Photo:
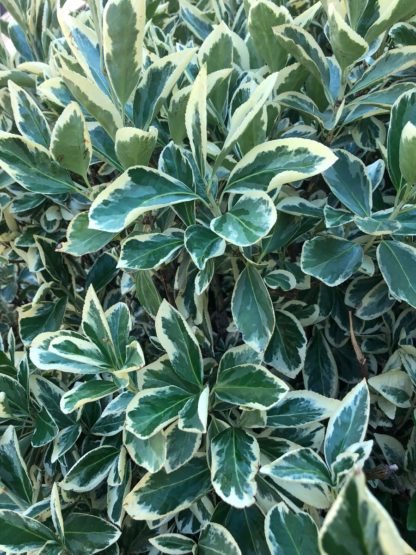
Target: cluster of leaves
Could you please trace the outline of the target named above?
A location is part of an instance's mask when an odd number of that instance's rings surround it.
[[[7,46],[0,42],[0,308],[0,549],[7,553],[40,553],[47,555],[107,554],[344,555],[410,555],[416,545],[416,438],[415,415],[416,359],[416,159],[416,3],[412,0],[198,0],[91,0],[75,13],[54,0],[3,0],[12,20],[0,20]]]

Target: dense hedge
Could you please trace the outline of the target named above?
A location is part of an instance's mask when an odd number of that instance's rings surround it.
[[[415,429],[416,331],[416,3],[412,0],[206,0],[191,2],[183,0],[91,0],[75,13],[53,0],[4,0],[12,20],[0,20],[5,43],[0,44],[0,329],[3,339],[0,354],[0,552],[12,553],[133,555],[138,553],[255,555],[410,555],[416,545],[416,433]]]

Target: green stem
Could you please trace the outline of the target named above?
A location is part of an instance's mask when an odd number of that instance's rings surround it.
[[[232,257],[231,260],[231,264],[233,275],[235,282],[237,282],[239,276],[239,272],[237,262],[235,257]]]

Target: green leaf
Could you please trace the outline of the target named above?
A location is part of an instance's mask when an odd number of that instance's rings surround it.
[[[321,330],[316,330],[307,347],[305,362],[303,370],[303,375],[305,386],[310,390],[329,397],[336,397],[338,390],[338,371],[336,362],[331,349]]]
[[[211,489],[210,475],[205,455],[196,456],[183,466],[169,474],[162,470],[155,474],[146,474],[126,497],[124,504],[127,513],[136,520],[153,520],[173,515],[187,508]]]
[[[36,416],[35,427],[33,435],[31,441],[32,447],[41,447],[48,444],[57,436],[59,429],[57,425],[45,407],[42,407]]]
[[[400,189],[403,185],[402,179],[403,179],[400,163],[400,150],[402,134],[405,127],[409,122],[416,125],[416,91],[413,89],[403,94],[397,99],[392,108],[387,140],[387,165],[390,176],[396,189]],[[411,48],[416,52],[416,46]],[[414,61],[414,53],[413,58]]]
[[[111,381],[101,380],[89,380],[91,381],[78,383],[69,391],[65,393],[61,399],[60,407],[63,413],[68,414],[82,407],[86,404],[103,398],[117,391],[119,387]]]
[[[55,124],[51,138],[51,143],[50,150],[55,160],[64,168],[86,178],[87,173],[92,155],[92,147],[90,138],[83,114],[79,106],[76,102],[71,102],[62,113]]]
[[[103,445],[91,450],[85,454],[73,465],[59,484],[62,489],[77,492],[83,492],[90,491],[97,487],[107,476],[116,458],[119,454],[119,448],[108,445]]]
[[[279,310],[275,312],[275,326],[274,331],[265,353],[265,361],[277,370],[287,376],[291,378],[295,377],[302,368],[305,360],[307,339],[304,331],[300,323],[295,316],[288,312],[283,310]]]
[[[155,318],[160,306],[162,300],[158,291],[154,283],[150,272],[146,271],[136,272],[135,283],[136,294],[140,303],[148,314]]]
[[[377,259],[381,273],[389,288],[391,294],[396,298],[404,301],[416,308],[416,290],[413,277],[414,267],[416,260],[416,248],[410,245],[396,241],[382,241],[377,248]]]
[[[291,18],[287,9],[282,6],[277,6],[272,2],[268,0],[261,0],[251,5],[248,17],[248,28],[257,52],[268,66],[271,72],[280,70],[284,67],[287,60],[287,52],[280,44],[272,28],[285,23],[290,23]]]
[[[335,236],[325,235],[327,236],[319,236],[305,242],[303,246],[301,258],[301,265],[302,271],[309,275],[313,276],[320,280],[330,287],[336,286],[342,283],[352,276],[362,263],[363,251],[362,247],[358,244]]]
[[[84,212],[78,214],[71,220],[67,229],[67,240],[56,247],[56,251],[63,252],[76,256],[82,256],[89,253],[94,253],[100,250],[114,238],[114,234],[89,228],[89,221],[88,214]]]
[[[277,215],[275,207],[270,197],[264,192],[259,191],[249,193],[242,196],[239,199],[225,214],[212,220],[210,225],[212,230],[225,240],[240,247],[249,246],[256,243],[268,234],[275,223]]]
[[[122,245],[118,267],[125,268],[136,270],[146,270],[155,268],[172,260],[179,252],[183,247],[184,243],[183,234],[177,230],[168,230],[163,233],[159,233],[139,235],[132,236],[122,243]]]
[[[413,494],[411,499],[409,505],[407,516],[407,529],[410,531],[415,531],[416,529],[416,494]]]
[[[46,148],[49,148],[50,138],[50,130],[46,119],[39,107],[28,93],[22,88],[11,81],[8,83],[11,105],[13,112],[14,121],[21,134],[26,138]]]
[[[359,216],[364,217],[371,215],[372,203],[372,187],[365,166],[361,160],[344,150],[334,150],[334,153],[338,158],[334,165],[323,173],[323,177],[334,195],[350,210]],[[348,187],[344,186],[348,181]]]
[[[65,520],[65,542],[66,546],[72,555],[83,555],[87,553],[93,554],[104,550],[112,545],[117,541],[121,534],[120,530],[117,527],[101,518],[89,514],[77,513],[71,513]]]
[[[160,343],[165,350],[174,369],[178,375],[182,379],[194,389],[200,389],[202,385],[203,371],[202,357],[198,343],[192,331],[180,313],[164,300],[159,309],[156,319],[156,332]]]
[[[259,271],[249,264],[240,275],[235,286],[232,298],[231,307],[234,320],[238,330],[242,333],[244,342],[258,352],[264,352],[269,342],[273,332],[275,321],[275,317],[272,303]]]
[[[257,488],[255,478],[259,464],[260,450],[256,439],[241,429],[230,427],[215,436],[211,443],[211,474],[212,484],[217,494],[230,505],[237,508],[247,507],[253,504]]]
[[[226,188],[227,192],[235,192],[244,193],[248,191],[271,191],[275,189],[280,189],[283,184],[292,182],[314,176],[326,170],[338,159],[329,148],[315,141],[301,138],[289,138],[269,141],[255,147],[244,156],[236,165],[230,174]]]
[[[227,553],[227,555],[242,555],[240,548],[231,534],[224,526],[214,523],[209,523],[202,531],[198,543],[198,553],[201,555],[216,555],[219,553]]]
[[[155,169],[138,166],[128,170],[120,176],[108,187],[97,196],[90,208],[89,216],[91,228],[109,232],[116,232],[120,231],[129,225],[142,214],[160,208],[174,204],[192,201],[198,199],[198,195],[181,182]]]
[[[220,503],[215,510],[212,521],[217,523],[222,524],[232,535],[236,540],[241,550],[243,555],[262,555],[266,554],[268,549],[264,533],[264,517],[262,512],[256,505],[243,509],[236,509],[224,503]]]
[[[158,135],[158,128],[152,127],[147,131],[131,127],[123,127],[117,130],[115,144],[115,149],[118,158],[124,169],[127,169],[133,166],[140,165],[147,166],[154,150],[156,146]]]
[[[303,390],[296,391],[290,391],[273,407],[267,413],[267,425],[274,428],[304,426],[313,422],[317,422],[329,418],[339,406],[340,402],[311,391]]]
[[[370,402],[368,388],[364,380],[352,389],[344,398],[338,409],[331,417],[329,421],[325,438],[324,451],[326,460],[329,465],[333,463],[338,456],[349,448],[353,444],[364,440],[367,430],[369,418]]]
[[[400,555],[411,553],[412,549],[403,541],[391,518],[385,509],[366,487],[363,472],[351,476],[328,513],[319,534],[320,552],[324,555],[366,555],[370,553],[377,553],[381,555],[389,555],[393,553]]]
[[[181,534],[173,533],[168,533],[164,534],[161,534],[153,538],[150,538],[148,542],[162,553],[170,555],[180,555],[190,553],[192,553],[195,543],[192,539],[185,536]]]
[[[274,555],[319,555],[318,542],[318,529],[313,519],[308,513],[300,511],[296,512],[291,511],[284,503],[279,503],[267,513],[265,523],[265,533],[270,552]]]
[[[49,528],[33,519],[10,510],[0,510],[0,549],[5,550],[10,553],[25,553],[42,548],[47,541],[54,540],[55,536]]]
[[[23,137],[0,131],[0,167],[24,188],[32,193],[37,193],[55,195],[63,193],[77,192],[78,188],[71,180],[68,173],[55,162],[45,148]]]
[[[140,76],[142,60],[142,46],[144,33],[146,0],[111,0],[106,3],[103,15],[103,40],[104,58],[107,71],[111,84],[122,106],[126,104],[137,84]]]
[[[197,268],[203,270],[206,266],[207,261],[213,258],[221,256],[224,254],[226,246],[225,241],[208,228],[202,225],[197,224],[187,227],[185,234],[185,246]]]
[[[33,486],[24,460],[21,454],[18,440],[15,429],[10,425],[4,432],[0,439],[0,483],[6,488],[6,492],[10,495],[11,501],[15,497],[23,502],[24,506],[32,504],[33,490]],[[5,543],[0,540],[0,544]],[[5,527],[0,527],[1,530]]]

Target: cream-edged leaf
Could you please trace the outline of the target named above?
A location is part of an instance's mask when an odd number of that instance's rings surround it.
[[[258,270],[251,265],[248,265],[239,276],[234,289],[231,304],[232,314],[238,330],[242,333],[244,342],[258,352],[264,352],[269,342],[272,335],[275,323],[275,317],[272,302],[268,291]]]
[[[188,226],[185,232],[185,246],[198,270],[204,270],[208,261],[213,258],[218,257],[224,254],[226,246],[225,241],[210,229],[209,228],[199,224]]]
[[[133,92],[139,80],[142,62],[142,49],[146,11],[146,0],[109,0],[105,6],[103,14],[103,42],[104,58],[107,71],[111,84],[122,106],[124,106]]]
[[[197,455],[185,465],[169,474],[162,470],[155,474],[146,474],[126,497],[124,503],[125,510],[134,520],[154,520],[174,515],[180,511],[187,508],[211,489],[210,474],[205,455]]]
[[[221,152],[216,161],[215,167],[219,167],[226,155],[243,134],[248,126],[263,108],[263,106],[271,95],[275,85],[277,74],[273,73],[266,78],[258,85],[249,99],[238,107],[234,112],[231,118],[228,133]]]
[[[175,52],[154,61],[144,72],[134,97],[133,120],[136,127],[144,130],[148,130],[148,128],[166,100],[195,53],[195,49],[185,49],[179,52]]]
[[[368,44],[360,35],[351,28],[333,4],[329,4],[328,9],[328,17],[329,33],[331,45],[336,58],[343,71],[365,55],[368,49]]]
[[[114,234],[103,231],[91,229],[89,227],[89,221],[88,214],[84,212],[81,212],[74,217],[70,222],[67,231],[66,241],[59,244],[56,249],[58,251],[67,253],[76,256],[81,256],[85,254],[97,252],[106,245],[113,239]]]
[[[10,96],[10,100],[13,113],[14,121],[21,134],[28,139],[47,148],[49,147],[50,139],[50,131],[48,123],[41,110],[29,94],[22,88],[10,81],[8,85]]]
[[[173,230],[171,232],[137,235],[129,238],[123,241],[118,266],[122,268],[126,268],[136,270],[145,270],[155,268],[172,260],[179,252],[183,247],[183,233]]]
[[[117,129],[123,126],[122,119],[116,107],[106,94],[102,92],[100,88],[92,81],[76,72],[64,67],[61,72],[66,85],[76,99],[102,126],[113,139],[115,137]]]
[[[366,487],[363,472],[350,477],[329,511],[319,532],[319,540],[320,552],[324,555],[338,555],[342,553],[353,553],[357,555],[364,555],[377,552],[381,555],[389,555],[393,553],[400,555],[406,555],[412,553],[412,549],[403,541],[387,511]]]
[[[211,474],[212,484],[217,494],[230,505],[237,508],[247,507],[253,504],[257,488],[255,478],[259,463],[260,450],[256,439],[241,429],[230,427],[214,437],[211,443]]]
[[[366,435],[369,418],[370,403],[368,387],[364,380],[358,384],[345,396],[337,410],[331,417],[328,423],[324,446],[325,457],[328,464],[332,464],[336,457],[348,449],[353,444],[362,441]]]
[[[158,135],[158,131],[155,127],[151,127],[148,131],[131,127],[123,127],[118,129],[115,138],[115,151],[120,162],[125,169],[139,165],[147,166],[154,150],[156,146]]]
[[[174,385],[163,387],[146,389],[140,392],[132,399],[127,408],[126,417],[126,429],[135,435],[140,439],[146,439],[150,438],[166,427],[171,423],[178,419],[179,413],[186,405],[189,400],[192,399],[192,394]]]
[[[326,419],[333,415],[340,405],[340,401],[319,394],[312,391],[304,390],[299,390],[295,391],[290,391],[273,407],[267,413],[267,425],[274,428],[281,428],[303,426],[308,424]]]
[[[192,553],[195,543],[192,539],[184,535],[176,533],[165,533],[149,539],[150,544],[161,552],[161,553],[169,555],[180,555],[185,554]]]
[[[376,376],[372,376],[368,381],[369,385],[382,396],[396,406],[402,408],[408,408],[410,405],[412,394],[412,383],[410,378],[407,373],[401,370],[389,370],[391,371],[384,372]]]
[[[339,237],[326,235],[327,236],[318,236],[305,242],[303,246],[301,258],[301,267],[303,272],[320,280],[330,287],[334,287],[342,283],[352,276],[357,269],[361,266],[363,255],[363,249],[359,244]]]
[[[98,195],[92,204],[89,213],[90,224],[91,228],[109,232],[119,232],[144,213],[174,204],[193,201],[199,198],[197,194],[183,183],[176,179],[155,169],[138,166],[129,169],[121,175],[109,186]]]
[[[119,448],[108,445],[102,445],[84,454],[69,470],[59,485],[62,489],[71,491],[80,492],[90,491],[97,487],[107,476],[114,462],[119,454]]]
[[[192,86],[185,114],[185,123],[187,134],[189,139],[192,152],[196,163],[202,176],[205,176],[206,170],[207,144],[207,68],[203,64]]]
[[[273,555],[319,555],[318,542],[318,529],[313,519],[308,513],[300,511],[296,512],[289,509],[287,505],[282,502],[274,507],[267,513],[265,523],[265,532],[267,541],[270,551]]]
[[[226,190],[230,192],[263,191],[272,191],[279,188],[284,184],[314,176],[326,170],[335,163],[337,158],[329,148],[315,141],[301,138],[289,138],[269,141],[255,147],[240,160],[233,169],[229,177]]]
[[[279,310],[275,312],[275,328],[265,354],[265,361],[277,370],[287,376],[291,378],[295,377],[301,370],[305,361],[307,340],[303,328],[297,318],[289,312],[283,310]]]
[[[212,220],[210,225],[212,230],[218,235],[228,242],[240,247],[249,246],[258,242],[269,233],[276,221],[277,215],[276,209],[272,200],[266,193],[259,191],[247,193],[240,197],[236,203],[224,214]]]
[[[414,267],[416,260],[416,248],[403,242],[395,241],[382,241],[377,248],[377,259],[379,267],[384,279],[388,286],[391,294],[396,298],[404,301],[416,308],[416,289],[413,277]]]
[[[215,383],[214,391],[218,399],[231,404],[254,409],[266,410],[273,406],[284,396],[288,389],[285,383],[264,367],[258,364],[252,363],[236,362],[226,361],[225,354],[221,361],[216,384]]]
[[[217,523],[211,522],[202,530],[198,543],[198,552],[201,555],[216,555],[219,553],[227,553],[227,555],[241,555],[242,553],[236,541],[229,531],[223,526]]]
[[[69,174],[56,163],[46,148],[18,135],[0,131],[0,167],[24,188],[32,193],[36,193],[52,195],[75,192],[79,191],[79,187],[71,180]]]
[[[161,344],[165,350],[176,373],[189,385],[193,388],[199,389],[202,384],[203,372],[202,355],[197,341],[192,331],[180,312],[171,306],[167,301],[163,301],[156,317],[156,333]]]
[[[118,386],[112,382],[103,380],[90,380],[76,385],[69,391],[64,394],[60,403],[61,409],[64,414],[68,414],[80,408],[86,404],[100,399],[112,394],[118,390]]]
[[[77,103],[73,102],[67,106],[58,119],[52,132],[50,150],[55,160],[64,168],[86,178],[88,169],[92,155],[92,147],[89,134],[82,111]]]
[[[248,16],[248,28],[257,52],[266,63],[271,71],[277,71],[282,69],[287,61],[288,55],[286,51],[280,44],[272,28],[281,24],[290,23],[291,19],[289,11],[283,6],[278,6],[269,0],[261,0],[251,4]]]

